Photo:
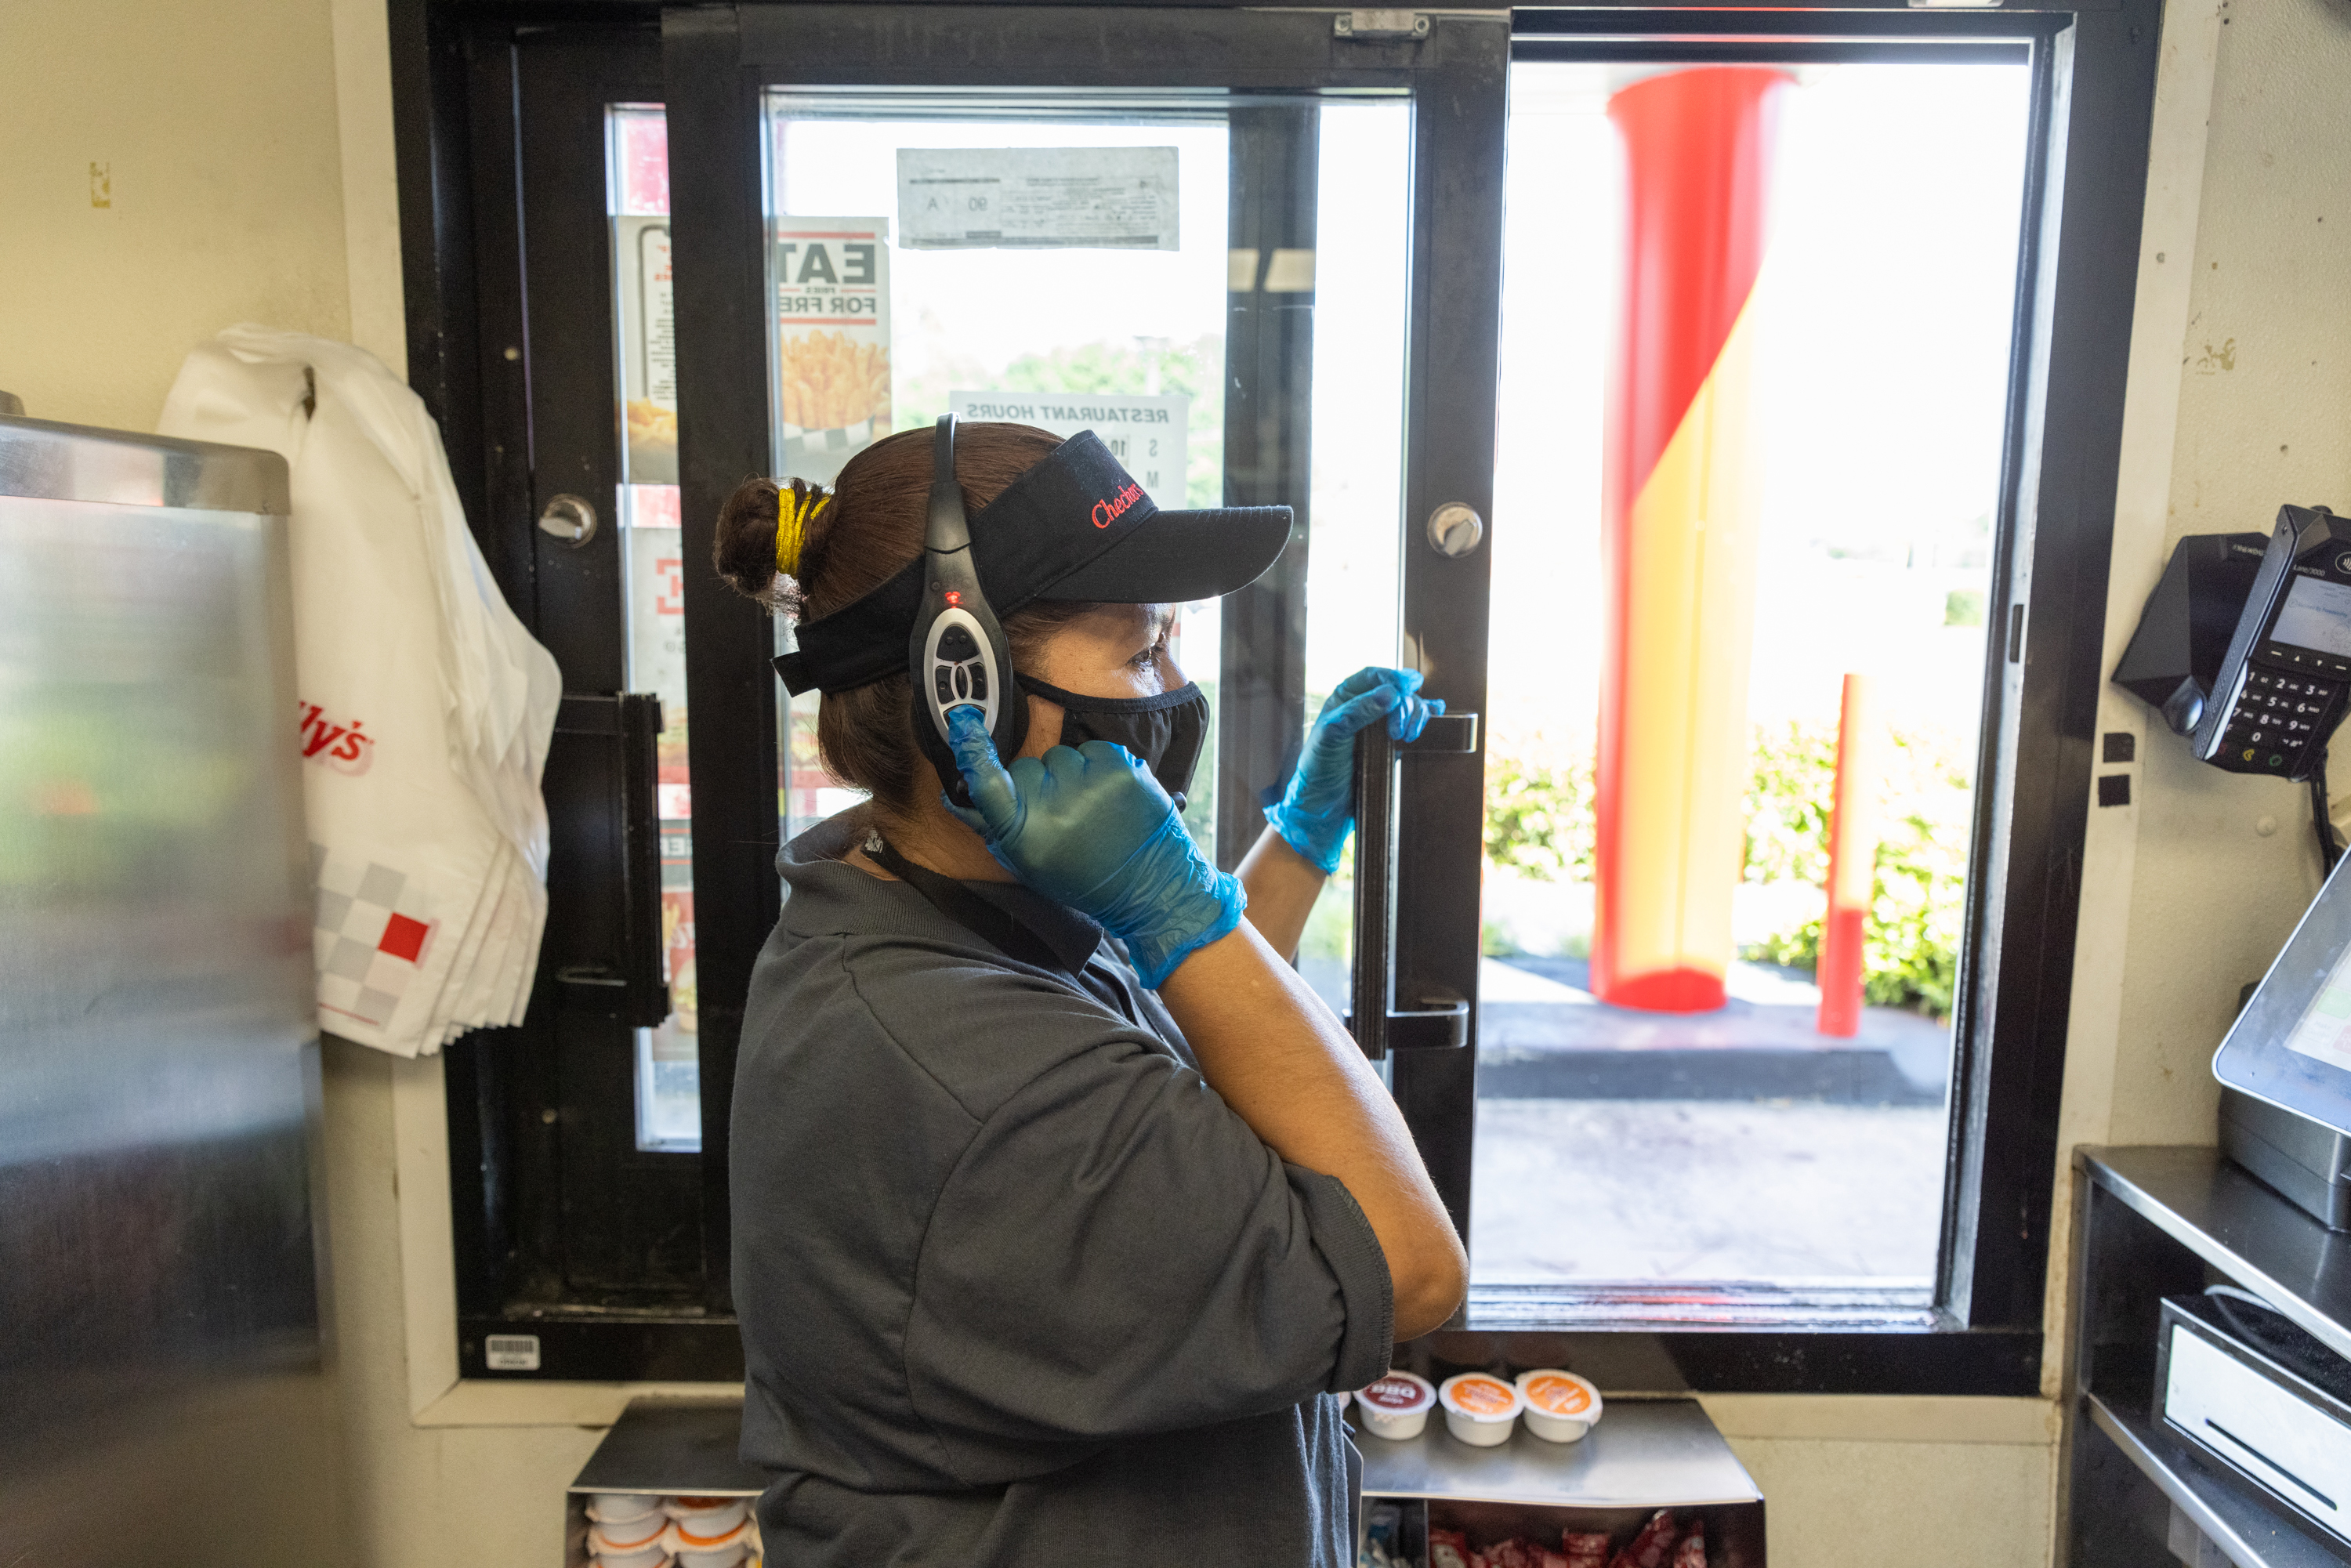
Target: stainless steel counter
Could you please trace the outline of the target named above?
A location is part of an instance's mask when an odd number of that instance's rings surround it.
[[[1520,1422],[1508,1445],[1477,1448],[1452,1438],[1437,1411],[1420,1437],[1392,1443],[1358,1429],[1357,1441],[1365,1461],[1364,1491],[1369,1495],[1533,1504],[1549,1507],[1594,1509],[1690,1507],[1761,1501],[1761,1493],[1697,1402],[1689,1400],[1629,1400],[1606,1404],[1604,1418],[1579,1443],[1558,1445],[1535,1437]]]

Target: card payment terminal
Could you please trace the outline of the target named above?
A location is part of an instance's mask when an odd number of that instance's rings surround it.
[[[2344,714],[2346,688],[2351,686],[2351,519],[2339,518],[2325,508],[2283,507],[2252,591],[2191,741],[2197,757],[2225,769],[2304,781],[2323,764],[2326,740]]]

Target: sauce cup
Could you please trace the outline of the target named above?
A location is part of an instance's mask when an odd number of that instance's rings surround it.
[[[1366,1430],[1374,1436],[1393,1441],[1417,1437],[1425,1428],[1429,1412],[1436,1402],[1436,1391],[1426,1380],[1408,1372],[1392,1372],[1356,1393],[1354,1399]]]
[[[1579,1441],[1601,1417],[1604,1405],[1599,1390],[1586,1379],[1560,1369],[1536,1369],[1520,1374],[1515,1382],[1524,1403],[1524,1416],[1530,1430],[1539,1437],[1556,1444]]]
[[[1485,1373],[1465,1373],[1447,1379],[1439,1388],[1439,1403],[1444,1410],[1447,1429],[1457,1440],[1476,1447],[1499,1446],[1509,1439],[1524,1403],[1516,1385]]]

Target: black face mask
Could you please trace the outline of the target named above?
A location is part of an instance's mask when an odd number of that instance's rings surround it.
[[[1019,677],[1021,689],[1061,706],[1065,713],[1060,744],[1074,747],[1092,738],[1122,746],[1141,760],[1182,810],[1206,737],[1209,716],[1208,702],[1195,683],[1156,696],[1121,699],[1090,696],[1061,690],[1023,673]]]

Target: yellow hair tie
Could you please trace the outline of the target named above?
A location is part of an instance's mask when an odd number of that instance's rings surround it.
[[[792,480],[778,485],[777,542],[777,566],[780,573],[796,576],[808,525],[817,517],[831,499],[830,493],[801,480]]]

